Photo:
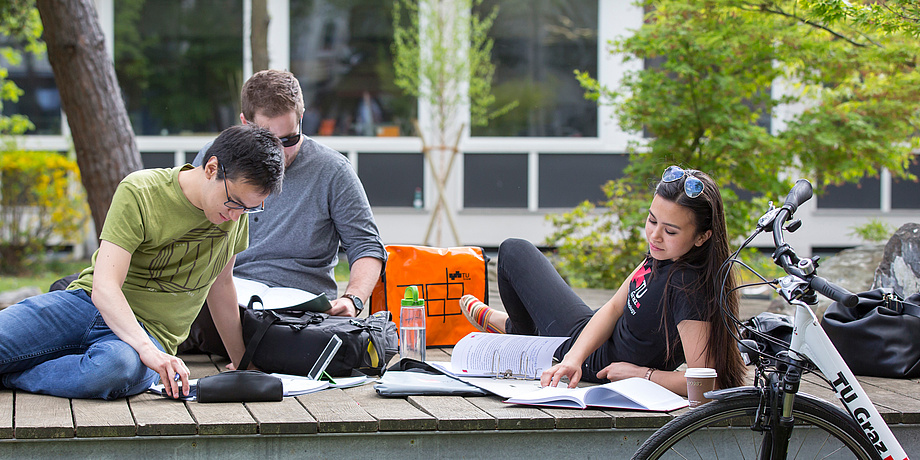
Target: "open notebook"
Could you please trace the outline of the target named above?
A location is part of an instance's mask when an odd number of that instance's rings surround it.
[[[513,397],[504,402],[508,403],[571,408],[580,408],[595,407],[640,410],[657,411],[670,411],[685,407],[689,404],[684,398],[657,384],[642,378],[635,377],[596,386],[576,388],[558,387],[544,387],[538,390]]]

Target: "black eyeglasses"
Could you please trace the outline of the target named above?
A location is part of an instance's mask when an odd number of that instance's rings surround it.
[[[223,181],[224,181],[227,200],[224,204],[228,209],[237,210],[241,210],[247,214],[258,213],[264,211],[264,201],[257,206],[253,207],[248,207],[230,198],[226,172],[222,164],[219,165],[224,176]]]
[[[662,173],[662,182],[669,183],[679,180],[685,176],[684,189],[686,195],[691,198],[696,198],[701,194],[704,188],[704,184],[700,179],[693,176],[691,170],[685,170],[677,166],[670,166]]]
[[[279,138],[283,146],[283,147],[287,148],[295,146],[301,139],[302,131],[301,123],[298,123],[298,129],[297,133],[282,137]]]

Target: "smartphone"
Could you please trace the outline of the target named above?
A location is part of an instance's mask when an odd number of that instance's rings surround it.
[[[333,335],[307,375],[308,378],[312,380],[318,380],[323,374],[342,344],[342,339],[335,335]]]

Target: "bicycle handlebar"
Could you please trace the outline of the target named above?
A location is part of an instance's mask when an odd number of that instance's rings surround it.
[[[783,235],[783,225],[794,213],[800,205],[812,197],[812,186],[806,179],[799,179],[787,195],[784,205],[778,211],[773,222],[773,238],[777,251],[775,255],[776,261],[787,273],[794,274],[808,281],[810,287],[831,299],[849,308],[855,307],[858,302],[858,296],[841,287],[836,285],[817,275],[802,272],[797,266],[798,260],[791,248],[785,243]]]
[[[811,198],[813,194],[812,185],[805,179],[799,179],[791,190],[787,196],[783,206],[790,208],[789,216],[790,215],[794,214],[798,207],[803,203]]]
[[[858,296],[843,288],[819,276],[813,276],[809,281],[810,286],[817,291],[831,299],[848,308],[854,308],[858,303]]]

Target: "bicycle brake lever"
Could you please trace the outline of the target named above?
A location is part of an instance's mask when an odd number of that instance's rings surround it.
[[[779,212],[781,208],[777,208],[774,206],[772,201],[770,201],[768,211],[762,216],[758,219],[757,228],[764,229],[769,232],[772,231],[772,225],[777,213]]]

